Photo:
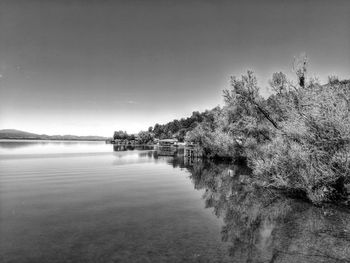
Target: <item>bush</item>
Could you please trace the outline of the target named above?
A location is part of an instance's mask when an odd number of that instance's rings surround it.
[[[319,203],[344,197],[346,193],[344,186],[350,180],[350,157],[349,153],[350,131],[350,89],[348,85],[333,82],[327,85],[312,84],[303,89],[298,89],[292,93],[285,94],[285,96],[294,98],[293,104],[279,106],[288,108],[288,119],[278,124],[281,128],[276,134],[272,141],[261,146],[259,158],[250,158],[256,176],[265,178],[271,185],[304,192],[312,202]]]
[[[205,155],[209,157],[214,157],[230,156],[234,158],[243,157],[247,159],[248,165],[252,168],[255,183],[267,187],[279,188],[307,198],[317,205],[323,202],[339,200],[347,196],[346,184],[350,184],[350,81],[341,81],[335,77],[330,77],[328,85],[320,85],[315,79],[306,83],[306,62],[305,58],[297,72],[298,86],[290,82],[282,72],[273,74],[270,84],[274,92],[269,98],[265,99],[260,94],[255,75],[250,71],[240,79],[233,77],[231,81],[231,90],[224,90],[225,107],[215,113],[210,121],[202,122],[186,135],[186,140],[198,143]]]

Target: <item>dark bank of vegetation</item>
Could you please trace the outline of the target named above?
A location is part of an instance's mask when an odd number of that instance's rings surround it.
[[[344,200],[348,198],[347,187],[350,183],[350,81],[346,80],[342,81],[330,76],[328,84],[322,85],[314,80],[306,81],[306,62],[304,58],[296,69],[298,84],[294,84],[281,72],[273,74],[270,85],[275,92],[267,98],[262,97],[253,72],[249,71],[239,79],[232,76],[231,89],[224,91],[225,106],[215,112],[213,122],[202,122],[186,134],[186,140],[196,142],[206,156],[212,157],[229,156],[235,158],[244,157],[252,171],[254,178],[254,184],[268,188],[282,189],[287,192],[307,198],[316,204],[332,201]]]
[[[152,143],[155,138],[160,139],[176,138],[180,142],[184,142],[187,132],[191,131],[195,128],[201,123],[213,123],[215,119],[215,115],[221,110],[220,107],[216,107],[216,108],[202,112],[194,111],[191,116],[187,118],[183,118],[179,120],[176,119],[172,121],[165,124],[155,124],[154,127],[149,127],[147,131],[140,131],[137,135],[133,134],[129,134],[125,131],[114,131],[113,140],[130,141],[138,140],[139,143],[144,144]]]
[[[274,73],[269,83],[274,93],[267,98],[261,96],[256,78],[250,70],[242,78],[231,77],[231,89],[224,90],[225,105],[203,113],[195,112],[190,118],[172,121],[164,125],[157,124],[148,131],[157,137],[177,137],[189,142],[194,142],[205,157],[212,158],[220,158],[245,159],[254,177],[254,184],[262,187],[280,189],[287,193],[307,199],[316,204],[327,202],[337,202],[341,200],[347,200],[349,195],[350,173],[350,80],[340,80],[336,77],[330,77],[327,84],[322,85],[316,80],[306,80],[307,66],[306,57],[301,57],[295,67],[297,85],[288,79],[283,72]]]
[[[154,134],[155,137],[160,139],[171,138],[175,138],[182,142],[184,141],[186,136],[187,132],[191,131],[197,127],[201,123],[213,123],[215,119],[215,115],[220,111],[220,107],[216,107],[216,108],[202,112],[194,111],[190,117],[186,118],[182,118],[179,120],[174,120],[163,125],[159,124],[155,124],[154,127],[149,127],[148,131]]]
[[[340,80],[336,77],[329,77],[328,83],[322,85],[316,79],[306,80],[307,62],[306,57],[301,57],[295,64],[296,84],[289,80],[284,73],[278,72],[273,74],[269,83],[274,93],[267,98],[262,96],[253,72],[249,71],[240,78],[232,77],[230,89],[224,90],[223,95],[225,103],[223,107],[219,107],[200,113],[194,111],[191,117],[173,121],[163,125],[157,124],[146,131],[139,132],[138,140],[144,143],[153,142],[153,138],[176,138],[180,141],[185,141],[195,143],[197,149],[203,157],[214,159],[221,159],[244,160],[252,170],[255,185],[266,188],[272,188],[282,190],[290,195],[297,196],[307,199],[316,204],[327,202],[349,201],[350,179],[350,80]],[[116,132],[114,138],[130,138],[124,132]]]

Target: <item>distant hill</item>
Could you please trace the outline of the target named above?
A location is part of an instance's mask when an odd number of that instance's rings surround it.
[[[106,137],[98,136],[86,136],[64,135],[51,135],[53,136],[42,134],[36,134],[18,130],[12,129],[2,129],[4,130],[0,130],[0,139],[20,139],[41,140],[78,140],[99,141],[108,139]]]

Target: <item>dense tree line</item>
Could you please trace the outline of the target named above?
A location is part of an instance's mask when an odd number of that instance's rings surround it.
[[[210,124],[214,123],[215,117],[216,114],[221,111],[219,106],[211,110],[207,110],[203,112],[194,111],[191,116],[187,118],[183,118],[179,120],[176,119],[163,125],[158,123],[151,127],[146,131],[140,131],[137,135],[133,134],[129,134],[125,131],[115,131],[113,138],[115,140],[128,140],[128,141],[137,139],[141,144],[146,144],[152,142],[155,138],[160,139],[176,138],[181,142],[183,142],[185,138],[187,132],[191,131],[201,123],[206,123]]]
[[[115,131],[113,137],[114,140],[135,140],[136,136],[133,134],[129,134],[125,131],[121,131],[122,130],[118,131]]]
[[[296,64],[295,71],[297,79],[296,83],[288,79],[284,73],[280,72],[274,73],[269,83],[274,92],[267,98],[261,96],[256,77],[250,70],[240,78],[231,77],[231,88],[224,91],[223,95],[225,103],[222,108],[218,107],[204,112],[193,112],[191,117],[175,120],[163,125],[157,124],[146,131],[140,132],[138,137],[145,143],[157,138],[175,138],[194,143],[203,156],[211,158],[220,158],[245,159],[252,170],[255,184],[264,187],[281,189],[308,199],[316,204],[350,198],[347,189],[350,185],[350,80],[340,80],[336,77],[330,77],[327,84],[322,85],[315,79],[307,80],[307,61],[305,57]],[[116,132],[114,138],[124,138],[128,136],[125,132]]]
[[[256,183],[265,187],[273,187],[300,194],[317,204],[324,202],[338,200],[347,197],[346,185],[350,185],[350,83],[346,80],[341,81],[334,77],[329,77],[329,83],[322,85],[314,80],[306,81],[306,63],[304,59],[296,71],[297,79],[297,85],[287,79],[286,75],[281,72],[273,74],[270,83],[274,93],[267,98],[262,97],[254,74],[250,71],[239,79],[232,77],[230,89],[224,91],[225,106],[215,113],[213,123],[203,122],[187,133],[186,140],[198,143],[205,156],[212,157],[229,156],[234,158],[243,157],[247,159],[248,165],[252,168]]]
[[[120,131],[122,130],[118,131],[115,131],[114,134],[113,139],[116,140],[121,141],[125,143],[129,143],[133,141],[137,141],[137,144],[146,144],[153,143],[154,139],[154,135],[152,132],[144,131],[140,131],[137,135],[133,134],[129,134],[125,131]]]
[[[216,107],[216,108],[202,112],[194,111],[190,117],[186,118],[182,118],[179,120],[176,119],[172,121],[162,125],[158,123],[148,129],[148,131],[153,133],[155,137],[160,139],[171,138],[176,138],[180,141],[184,141],[187,131],[191,131],[201,123],[213,123],[214,121],[216,112],[220,111],[220,107]]]

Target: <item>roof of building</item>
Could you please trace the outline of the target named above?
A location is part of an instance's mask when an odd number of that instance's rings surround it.
[[[159,142],[178,142],[178,140],[176,139],[161,139],[163,140],[159,140]]]

